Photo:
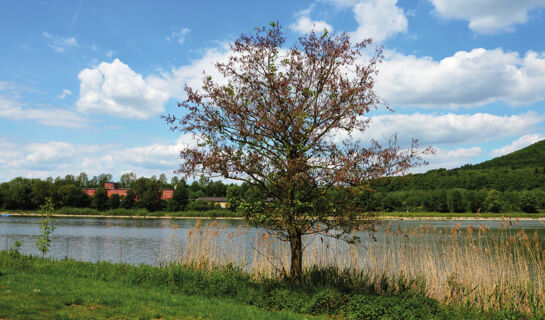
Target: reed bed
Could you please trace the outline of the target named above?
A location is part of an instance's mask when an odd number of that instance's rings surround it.
[[[497,229],[489,229],[482,224],[461,228],[459,224],[450,228],[434,228],[429,225],[423,225],[410,229],[402,229],[391,224],[376,227],[374,233],[360,244],[352,245],[323,236],[307,237],[305,241],[303,264],[305,270],[333,270],[339,275],[349,276],[353,285],[364,290],[383,294],[404,293],[421,294],[448,304],[488,310],[502,310],[507,309],[527,313],[541,313],[545,307],[545,240],[538,235],[537,231],[529,235],[523,230],[516,230],[511,227],[518,221],[501,220]],[[283,278],[289,271],[289,245],[266,232],[245,225],[232,232],[215,220],[205,225],[198,221],[195,227],[188,232],[184,241],[178,241],[174,235],[170,243],[161,251],[160,264],[180,264],[211,271],[218,266],[230,265],[246,271],[256,278]]]

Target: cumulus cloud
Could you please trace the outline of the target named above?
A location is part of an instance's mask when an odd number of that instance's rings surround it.
[[[367,0],[354,3],[353,10],[358,26],[356,30],[350,33],[351,37],[354,41],[360,41],[371,37],[376,41],[380,42],[398,33],[407,33],[408,22],[403,9],[397,6],[397,0]]]
[[[310,17],[304,16],[300,16],[296,22],[290,25],[290,29],[291,29],[302,34],[310,33],[312,31],[318,32],[322,31],[326,29],[329,31],[333,30],[332,26],[325,22],[321,20],[317,21],[311,20]]]
[[[395,105],[426,107],[436,108],[441,107],[454,108],[460,106],[477,106],[496,101],[502,101],[512,105],[521,105],[533,103],[545,99],[545,53],[540,53],[529,51],[522,57],[516,52],[504,52],[501,48],[490,50],[479,48],[468,51],[460,51],[451,56],[438,61],[428,57],[417,57],[413,55],[405,55],[392,51],[386,52],[386,60],[380,66],[379,73],[375,89],[377,93],[389,103]]]
[[[521,135],[533,131],[537,124],[545,120],[545,116],[532,112],[509,116],[500,116],[486,113],[466,114],[454,114],[450,113],[442,115],[417,113],[413,114],[399,114],[383,115],[371,117],[371,123],[367,131],[362,134],[354,135],[353,139],[367,140],[374,138],[380,140],[391,137],[397,133],[400,138],[400,143],[408,144],[410,138],[418,138],[422,145],[455,144],[463,144],[480,143],[497,139],[502,139]],[[337,133],[336,137],[339,141],[346,138],[345,134]]]
[[[166,39],[168,41],[175,41],[179,43],[180,45],[184,44],[186,36],[190,33],[191,30],[188,28],[182,28],[181,30],[176,32],[172,32],[171,35],[167,36]]]
[[[87,68],[80,72],[78,76],[80,80],[80,94],[76,104],[77,109],[81,112],[88,113],[96,113],[113,115],[124,118],[138,118],[142,119],[154,116],[164,111],[163,105],[169,98],[169,93],[161,89],[154,86],[152,81],[143,78],[142,75],[135,73],[130,67],[116,58],[112,63],[102,62],[96,67],[91,69]]]
[[[76,105],[77,110],[84,113],[92,113],[107,114],[124,118],[136,118],[143,119],[155,116],[164,111],[164,104],[168,99],[173,98],[181,100],[185,98],[184,86],[187,85],[195,89],[201,88],[204,73],[213,77],[216,82],[221,82],[225,80],[215,68],[216,61],[226,62],[231,54],[226,43],[220,47],[207,49],[202,57],[180,67],[144,77],[131,69],[128,65],[117,59],[110,63],[104,62],[93,68],[87,68],[81,71],[78,76],[80,80],[80,93]]]
[[[46,32],[41,33],[45,38],[49,40],[48,45],[57,52],[60,53],[64,53],[67,49],[79,46],[78,42],[77,41],[74,37],[65,38],[57,36],[52,35]]]
[[[490,156],[495,157],[501,156],[521,149],[535,143],[545,139],[545,134],[527,134],[529,135],[524,135],[512,142],[512,143],[501,148],[495,149],[490,152]]]
[[[442,17],[452,19],[460,19],[469,21],[469,28],[474,31],[480,33],[496,33],[502,31],[512,31],[515,24],[522,24],[528,22],[528,13],[533,10],[541,7],[545,7],[545,0],[481,0],[477,1],[471,0],[431,0],[437,13]]]
[[[48,108],[26,107],[19,101],[10,99],[0,94],[0,117],[15,120],[35,120],[45,125],[52,126],[57,126],[71,128],[77,128],[86,127],[89,125],[86,119],[77,113],[69,110],[58,108]]]
[[[329,31],[333,31],[333,27],[324,21],[320,20],[313,20],[310,18],[310,14],[313,8],[313,4],[310,7],[297,13],[298,18],[295,23],[293,23],[288,27],[292,30],[302,34],[310,33],[311,31],[320,32],[326,29]]]
[[[67,174],[77,174],[82,171],[90,175],[96,175],[107,172],[118,176],[123,172],[131,171],[146,176],[157,175],[161,173],[171,173],[179,164],[179,153],[182,148],[188,146],[193,146],[197,143],[191,135],[183,135],[171,143],[158,143],[145,146],[127,147],[112,144],[104,145],[77,144],[58,141],[54,141],[39,143],[20,144],[16,145],[0,138],[0,180],[8,180],[17,176],[32,177],[63,176]]]
[[[195,89],[200,89],[202,86],[202,81],[205,73],[213,77],[214,81],[219,82],[224,81],[224,79],[215,67],[216,62],[227,62],[232,53],[227,50],[227,44],[223,44],[221,48],[213,48],[207,49],[205,54],[201,58],[191,61],[191,63],[178,68],[174,68],[167,72],[163,72],[159,75],[147,77],[146,81],[153,87],[158,88],[176,99],[184,99],[184,86],[187,85]]]
[[[397,0],[320,0],[323,2],[329,3],[339,9],[344,9],[351,8],[358,26],[356,30],[350,33],[352,40],[360,41],[371,37],[375,42],[380,42],[398,33],[407,33],[408,25],[407,15],[402,8],[397,6]]]

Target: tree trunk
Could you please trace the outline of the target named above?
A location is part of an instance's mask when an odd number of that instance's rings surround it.
[[[302,236],[301,232],[297,231],[293,232],[290,231],[289,237],[291,252],[290,279],[298,281],[302,281],[302,258],[303,254],[302,249]]]

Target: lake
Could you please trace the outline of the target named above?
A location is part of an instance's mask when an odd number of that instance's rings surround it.
[[[55,229],[52,235],[52,244],[47,256],[59,259],[68,258],[85,261],[105,261],[156,265],[161,261],[175,260],[177,255],[186,247],[189,231],[194,228],[197,220],[191,219],[137,219],[70,217],[56,217],[54,223]],[[264,236],[265,229],[252,227],[243,228],[246,224],[244,220],[218,219],[214,220],[201,220],[203,230],[209,223],[214,223],[215,236],[213,248],[209,245],[200,247],[201,251],[209,250],[237,252],[246,260],[250,260]],[[366,233],[360,234],[362,241],[356,247],[362,257],[369,246],[380,247],[395,245],[395,242],[387,241],[381,243],[387,225],[391,224],[390,230],[410,230],[426,224],[433,229],[454,228],[457,224],[461,230],[474,227],[484,226],[491,230],[498,229],[498,221],[488,220],[431,220],[427,221],[407,220],[384,221],[374,234],[376,242]],[[10,216],[0,218],[0,248],[10,248],[17,239],[22,242],[21,252],[26,254],[41,255],[35,245],[40,229],[40,217]],[[521,220],[517,223],[513,223],[510,228],[513,232],[524,228],[529,235],[535,232],[541,238],[545,238],[545,225],[539,220]],[[413,235],[422,239],[418,241],[412,241],[413,245],[429,240],[431,236]],[[331,244],[334,250],[346,250],[346,246],[342,244]],[[306,237],[305,242],[324,242],[315,237]],[[437,232],[431,238],[442,237]],[[233,246],[244,247],[235,251]],[[312,250],[309,250],[307,255],[313,255]],[[236,242],[231,235],[236,235]],[[328,255],[332,253],[321,253]]]

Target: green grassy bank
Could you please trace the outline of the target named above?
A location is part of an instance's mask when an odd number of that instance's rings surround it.
[[[166,217],[191,218],[195,217],[208,218],[242,218],[242,214],[226,209],[216,209],[204,211],[196,211],[192,210],[182,211],[157,211],[151,212],[145,209],[116,209],[101,211],[90,208],[79,208],[63,207],[53,211],[53,215],[88,216],[113,217]],[[541,211],[537,213],[511,212],[497,213],[482,213],[478,214],[469,212],[463,213],[448,213],[421,211],[404,212],[402,211],[395,211],[391,212],[380,212],[376,213],[377,217],[382,218],[442,218],[446,219],[465,218],[483,218],[487,219],[516,218],[532,219],[545,218],[545,212]],[[27,211],[19,210],[13,211],[5,209],[2,213],[27,215],[40,213],[34,211]]]
[[[223,268],[208,272],[178,265],[165,267],[137,266],[107,263],[89,263],[70,260],[57,261],[21,255],[13,251],[9,252],[2,251],[0,255],[0,319],[203,319],[306,319],[317,317],[344,319],[543,319],[543,315],[525,315],[505,310],[492,313],[440,305],[437,301],[409,292],[399,295],[378,295],[362,283],[355,283],[350,276],[331,270],[313,270],[305,273],[303,283],[275,280],[255,280],[245,273],[233,268]]]
[[[54,215],[64,215],[87,216],[121,217],[204,217],[211,218],[230,217],[228,218],[242,217],[240,214],[226,209],[215,209],[204,211],[187,210],[185,211],[155,211],[151,212],[145,209],[114,209],[102,211],[90,208],[80,208],[62,207],[53,212]],[[24,215],[27,214],[39,214],[37,211],[32,211],[14,210],[16,211],[5,210],[4,213],[15,213]]]
[[[515,218],[536,219],[545,217],[545,212],[532,213],[516,212],[488,213],[482,213],[478,214],[469,212],[461,213],[445,213],[439,212],[417,211],[408,212],[398,211],[392,212],[381,212],[377,213],[377,217],[388,217],[411,218],[480,218],[484,218],[488,219],[493,218]]]

